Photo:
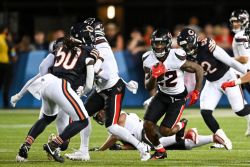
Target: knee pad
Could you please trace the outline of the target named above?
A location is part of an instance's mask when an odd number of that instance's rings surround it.
[[[241,117],[243,117],[250,114],[250,105],[245,105],[245,107],[241,110],[237,112],[235,112],[235,114]]]
[[[201,113],[202,117],[205,117],[213,114],[211,113],[214,111],[210,110],[201,110]]]

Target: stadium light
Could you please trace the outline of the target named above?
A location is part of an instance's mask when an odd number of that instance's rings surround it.
[[[115,6],[111,5],[107,7],[107,15],[108,19],[112,19],[115,18]]]

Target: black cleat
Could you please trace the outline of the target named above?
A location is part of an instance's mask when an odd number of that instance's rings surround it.
[[[152,156],[151,154],[151,158],[149,159],[154,160],[167,158],[167,154],[165,150],[164,152],[155,151],[155,152]]]
[[[52,156],[55,161],[62,163],[64,162],[64,158],[60,156],[60,153],[58,149],[52,146],[51,147],[51,143],[46,143],[48,144],[44,144],[43,147],[46,152]]]
[[[23,144],[20,148],[17,156],[16,157],[16,161],[19,162],[26,162],[28,157],[28,152],[30,148],[31,147],[26,144]]]
[[[188,121],[188,120],[184,118],[179,121],[184,123],[184,127],[176,133],[176,141],[178,142],[184,139],[185,129],[187,125]]]

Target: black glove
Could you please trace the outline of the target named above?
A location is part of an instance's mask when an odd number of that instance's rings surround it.
[[[109,150],[122,150],[122,148],[120,144],[115,143],[115,144],[110,147]]]
[[[94,148],[90,148],[89,151],[99,151],[99,147],[92,147]]]

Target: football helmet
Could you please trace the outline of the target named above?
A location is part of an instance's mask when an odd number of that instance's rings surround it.
[[[197,53],[198,44],[197,35],[194,30],[193,30],[189,28],[184,28],[179,34],[177,37],[177,41],[178,45],[182,47],[186,53],[186,54],[190,56],[195,57]]]
[[[169,53],[169,52],[171,48],[172,41],[172,37],[171,33],[167,30],[163,29],[158,29],[154,31],[151,36],[151,44],[153,51],[157,58],[160,58],[164,56]]]
[[[91,26],[89,24],[80,22],[81,23],[77,23],[72,26],[71,25],[70,34],[71,36],[75,41],[76,42],[86,45],[90,46],[94,44],[95,42],[95,37],[94,28]]]
[[[105,121],[105,111],[104,110],[100,110],[100,111],[94,114],[93,117],[93,118],[98,124],[103,125],[104,125]]]
[[[235,33],[239,32],[239,31],[243,30],[248,26],[249,22],[249,15],[247,11],[242,9],[238,10],[234,10],[231,15],[230,19],[229,19],[231,27],[232,27],[232,31]],[[234,22],[239,22],[239,25],[238,25]]]
[[[96,37],[100,37],[105,35],[104,31],[104,27],[102,23],[102,21],[97,18],[89,17],[91,18],[86,18],[88,19],[84,20],[84,23],[91,25],[94,29],[95,31],[95,35]]]

